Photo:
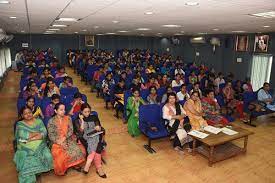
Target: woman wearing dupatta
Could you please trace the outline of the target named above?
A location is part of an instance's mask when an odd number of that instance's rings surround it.
[[[228,120],[224,117],[221,115],[220,111],[220,107],[216,100],[214,96],[214,91],[212,90],[207,90],[206,93],[206,97],[203,97],[202,100],[202,107],[205,114],[204,118],[206,119],[208,124],[213,125],[221,124],[225,126],[226,125],[228,124]]]
[[[140,135],[141,132],[140,132],[138,124],[139,120],[139,106],[145,104],[144,100],[140,97],[140,95],[139,90],[135,88],[132,92],[133,94],[133,96],[128,99],[126,108],[127,112],[128,124],[128,132],[132,137]]]
[[[48,125],[48,135],[52,145],[51,153],[52,151],[54,170],[56,175],[64,175],[68,168],[77,166],[85,161],[85,149],[81,143],[78,144],[74,135],[73,134],[73,125],[70,117],[65,115],[65,105],[60,103],[55,105],[55,116],[49,120]],[[78,166],[78,170],[80,170]]]
[[[23,119],[22,121],[17,121],[16,128],[15,137],[17,144],[17,149],[14,156],[14,161],[16,164],[16,168],[19,173],[19,183],[36,183],[36,175],[41,173],[50,171],[52,168],[52,157],[51,153],[46,144],[45,139],[47,135],[47,131],[43,123],[40,119],[34,119],[31,109],[26,106],[22,108],[20,113]]]
[[[168,94],[166,103],[165,104],[162,109],[163,114],[162,118],[166,121],[169,132],[170,132],[171,140],[173,139],[173,146],[175,150],[177,150],[182,151],[185,144],[191,142],[192,138],[186,134],[191,130],[191,128],[189,123],[185,120],[186,114],[181,105],[177,102],[176,103],[177,98],[176,94],[172,92]]]
[[[199,98],[199,93],[196,91],[195,91],[191,94],[191,98],[186,101],[184,105],[184,108],[186,112],[188,117],[189,117],[191,126],[192,126],[192,130],[199,130],[206,126],[208,126],[207,122],[204,120],[203,115],[204,115],[203,113],[202,106],[201,102]]]

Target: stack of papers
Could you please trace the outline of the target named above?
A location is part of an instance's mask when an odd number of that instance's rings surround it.
[[[235,131],[225,127],[221,129],[222,132],[228,135],[234,135],[238,133],[238,132]]]
[[[220,128],[217,128],[209,125],[205,127],[204,126],[204,130],[211,133],[216,134],[217,134],[222,131]]]
[[[196,130],[193,130],[188,133],[188,134],[195,137],[202,139],[206,138],[209,134],[204,133]]]

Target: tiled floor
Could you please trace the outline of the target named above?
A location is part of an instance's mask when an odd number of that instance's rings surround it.
[[[199,155],[193,156],[185,152],[184,155],[178,153],[173,150],[168,139],[157,140],[153,142],[153,146],[157,152],[156,154],[150,154],[142,147],[147,141],[143,135],[137,138],[133,138],[128,135],[126,126],[121,121],[113,117],[113,110],[104,110],[104,104],[102,99],[97,99],[94,93],[89,92],[90,88],[79,81],[81,80],[68,68],[68,73],[73,77],[75,85],[79,87],[81,92],[86,94],[89,102],[98,113],[103,125],[107,130],[106,136],[108,147],[107,165],[103,165],[108,177],[105,181],[96,175],[94,167],[92,167],[88,175],[83,175],[72,170],[65,176],[61,177],[55,176],[52,172],[42,175],[41,181],[44,183],[49,182],[53,183],[58,182],[68,182],[84,183],[88,182],[133,183],[141,182],[146,183],[171,183],[178,182],[211,183],[215,182],[244,183],[244,182],[255,183],[275,182],[274,172],[275,174],[275,118],[264,117],[257,119],[258,128],[249,127],[238,122],[236,123],[256,133],[249,137],[248,150],[247,154],[238,156],[233,158],[213,165],[213,167],[208,167],[207,160]],[[12,160],[13,156],[12,144],[13,132],[13,123],[17,117],[16,104],[20,74],[15,72],[10,71],[3,88],[0,93],[0,176],[3,182],[12,183],[17,181],[17,174]],[[240,140],[235,143],[241,143]]]

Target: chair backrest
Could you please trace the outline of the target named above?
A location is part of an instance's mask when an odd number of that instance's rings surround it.
[[[189,93],[193,88],[193,85],[190,83],[189,83],[186,88]]]
[[[180,104],[183,106],[185,104],[186,100],[180,100],[179,103]]]
[[[26,100],[22,98],[19,98],[17,101],[17,110],[19,114],[20,109],[25,106],[26,102]]]
[[[144,89],[140,91],[140,96],[144,99],[142,100],[147,100],[147,96],[149,95],[149,89]]]
[[[161,88],[157,89],[157,94],[160,98],[161,97],[166,93],[166,88],[164,87],[159,87]]]
[[[220,94],[215,97],[216,98],[218,103],[221,107],[225,106],[225,103],[223,95]]]
[[[60,92],[62,96],[63,95],[73,95],[79,91],[77,87],[71,87],[67,88],[61,88]]]
[[[62,77],[58,77],[60,78],[56,78],[54,79],[54,83],[55,83],[58,88],[59,86],[64,80],[64,78]]]
[[[150,104],[146,105],[141,105],[139,108],[139,125],[140,129],[144,132],[143,130],[145,130],[144,128],[149,125],[149,126],[153,126],[158,128],[159,129],[166,129],[162,118],[161,113],[162,109],[160,105],[156,104]]]
[[[43,113],[45,113],[46,109],[46,108],[51,102],[51,98],[47,97],[44,97],[42,101],[41,102],[41,108]]]
[[[87,78],[89,81],[92,80],[94,74],[97,69],[98,71],[98,67],[97,66],[93,64],[94,65],[88,65],[87,69],[86,70],[87,74]]]
[[[178,87],[173,87],[173,91],[177,93],[178,92],[180,91],[181,86],[176,86]]]

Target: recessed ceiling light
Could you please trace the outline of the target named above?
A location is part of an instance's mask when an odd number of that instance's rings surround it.
[[[120,30],[116,32],[125,33],[129,32],[130,31],[124,30]]]
[[[141,34],[139,35],[144,36],[144,34]]]
[[[25,33],[25,31],[23,30],[20,31],[23,33]]]
[[[117,33],[110,32],[105,34],[109,35],[113,35]]]
[[[150,11],[143,13],[146,15],[152,15],[154,13]]]
[[[219,31],[219,29],[218,28],[214,28],[213,31]]]
[[[266,28],[269,28],[271,26],[266,25],[262,27]]]
[[[10,2],[5,0],[1,0],[0,3],[1,4],[9,4]]]
[[[95,34],[99,36],[101,35],[105,35],[103,34]]]
[[[203,40],[205,38],[201,37],[195,37],[192,39],[197,40]]]
[[[85,32],[88,30],[84,29],[81,31]]]
[[[176,36],[185,35],[181,33],[175,33],[177,34],[173,34]]]
[[[183,27],[181,25],[169,24],[165,25],[162,25],[162,27],[173,28]]]
[[[160,35],[161,34],[163,33],[156,33]]]
[[[268,11],[270,12],[266,12],[251,14],[248,15],[258,17],[267,18],[275,18],[275,11]]]
[[[16,19],[18,17],[12,16],[8,18],[12,19]]]
[[[198,6],[200,4],[197,2],[186,2],[185,5],[190,6]]]
[[[78,32],[75,32],[73,33],[78,34]]]
[[[197,34],[199,35],[206,35],[208,33],[204,32],[200,32],[200,33]]]
[[[61,29],[55,28],[50,28],[46,30],[53,31],[59,31]]]
[[[242,30],[237,30],[235,31],[231,31],[234,33],[242,33],[247,32]]]
[[[149,28],[139,28],[135,30],[142,31],[147,31],[152,29]]]
[[[185,33],[185,31],[180,31],[181,33]]]
[[[62,21],[67,22],[68,20],[68,22],[72,21],[73,22],[78,21],[78,19],[74,18],[57,18],[56,21]]]
[[[55,31],[47,30],[44,32],[49,33],[55,33]]]
[[[94,26],[95,29],[99,28],[99,26]]]
[[[116,24],[117,23],[119,23],[119,21],[116,20],[112,21],[112,22]]]
[[[57,24],[53,24],[52,27],[67,27],[67,25]]]
[[[45,34],[52,34],[54,33],[47,32],[42,33]]]

